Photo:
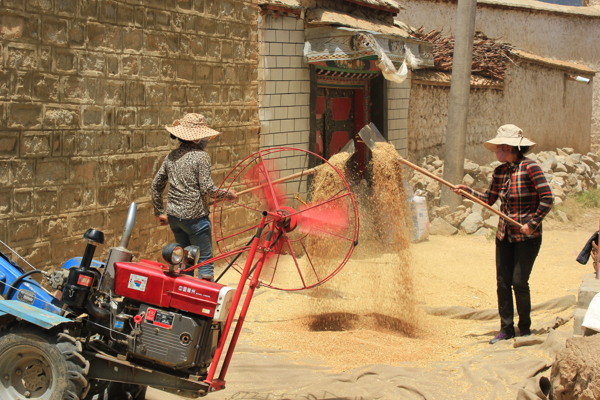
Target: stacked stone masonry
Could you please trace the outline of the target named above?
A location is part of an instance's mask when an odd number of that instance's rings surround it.
[[[149,187],[154,174],[167,152],[175,146],[163,127],[186,112],[201,112],[222,135],[209,145],[215,182],[220,183],[225,173],[243,156],[257,150],[259,128],[257,98],[258,54],[257,28],[258,10],[253,1],[190,0],[186,1],[96,0],[15,1],[5,0],[0,11],[0,239],[14,248],[37,268],[56,267],[68,258],[82,255],[85,245],[82,235],[90,226],[104,231],[106,239],[103,251],[119,242],[129,204],[134,200],[138,205],[138,216],[130,248],[137,254],[150,258],[158,257],[160,247],[171,238],[168,228],[157,226],[150,204]]]

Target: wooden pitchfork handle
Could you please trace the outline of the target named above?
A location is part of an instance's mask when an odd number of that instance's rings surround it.
[[[489,205],[478,198],[463,190],[458,188],[456,186],[436,175],[423,168],[422,168],[399,156],[399,160],[404,164],[429,177],[436,180],[444,185],[448,186],[454,190],[458,189],[459,193],[463,196],[483,206],[508,222],[520,228],[524,227],[523,225],[505,214],[495,209]]]

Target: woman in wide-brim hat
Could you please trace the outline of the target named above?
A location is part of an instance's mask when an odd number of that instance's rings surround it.
[[[194,245],[200,247],[200,263],[212,258],[212,244],[211,227],[207,198],[228,198],[233,200],[236,196],[234,191],[221,191],[214,185],[211,175],[211,166],[210,155],[204,150],[208,141],[221,133],[209,127],[204,116],[196,113],[188,113],[182,118],[165,127],[172,137],[178,139],[181,143],[178,148],[170,152],[161,165],[153,180],[151,188],[154,211],[160,225],[169,225],[175,237],[175,241],[183,247]],[[214,266],[211,262],[200,268],[199,274],[203,279],[212,280],[214,276]],[[169,184],[166,210],[162,197],[167,184]]]
[[[464,185],[457,185],[455,191],[464,190],[491,206],[500,198],[500,211],[523,226],[519,227],[507,222],[503,217],[499,219],[496,237],[496,270],[498,305],[500,320],[500,330],[490,343],[513,338],[516,334],[514,323],[513,290],[519,319],[518,328],[520,336],[531,335],[531,301],[528,281],[542,241],[542,221],[551,209],[553,202],[552,192],[543,172],[538,164],[524,155],[537,144],[523,136],[522,129],[509,123],[498,128],[496,137],[485,142],[484,146],[495,153],[496,157],[502,164],[495,168],[490,186],[483,194]]]
[[[221,133],[209,127],[207,124],[204,116],[196,113],[189,113],[179,120],[175,120],[172,124],[165,127],[168,132],[173,136],[183,141],[193,142],[205,139],[211,139],[220,134]]]
[[[488,150],[495,152],[498,145],[507,145],[514,148],[523,155],[532,149],[536,144],[536,143],[524,137],[521,129],[515,125],[507,124],[498,128],[496,137],[485,142],[484,145]]]

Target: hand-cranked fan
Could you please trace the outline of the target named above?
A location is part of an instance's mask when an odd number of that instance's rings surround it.
[[[213,216],[215,241],[221,254],[231,253],[232,257],[225,257],[236,270],[241,271],[244,264],[235,249],[248,245],[257,234],[261,236],[261,245],[255,255],[247,255],[257,260],[264,255],[264,261],[258,271],[253,270],[249,278],[256,277],[262,285],[281,290],[301,290],[319,285],[334,276],[348,261],[357,243],[359,225],[357,203],[344,176],[345,164],[351,154],[345,149],[327,160],[312,152],[290,147],[277,147],[261,150],[247,157],[231,170],[219,188],[225,190],[234,189],[239,195],[235,201],[222,199],[215,202]],[[266,215],[266,227],[257,230],[259,221]]]

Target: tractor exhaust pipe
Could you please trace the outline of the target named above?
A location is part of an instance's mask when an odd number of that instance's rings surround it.
[[[115,273],[114,262],[130,262],[133,258],[132,253],[126,248],[129,242],[135,222],[137,211],[137,206],[135,202],[132,202],[129,208],[124,231],[119,246],[110,248],[107,258],[106,264],[99,286],[100,291],[105,293],[112,292],[114,285]]]
[[[123,248],[127,248],[132,232],[135,222],[137,211],[137,206],[135,202],[132,202],[129,207],[127,218],[124,231],[121,239],[119,247]]]

